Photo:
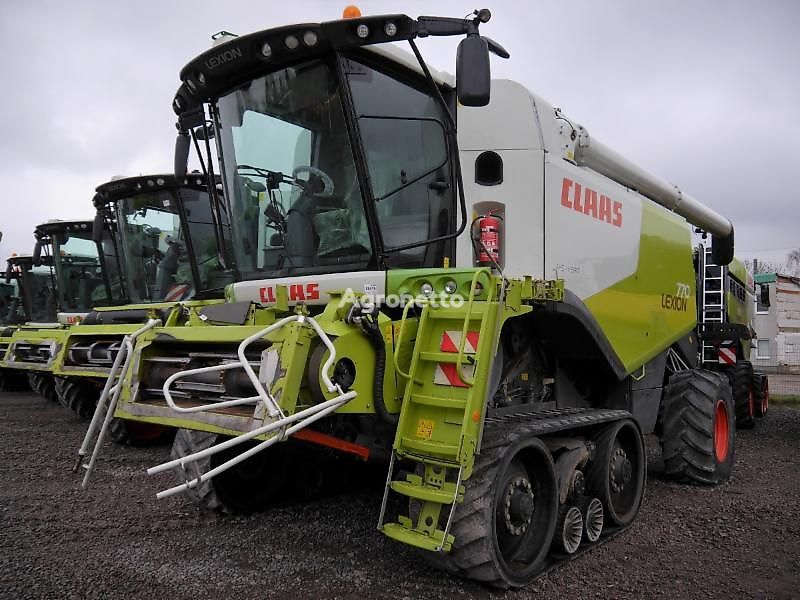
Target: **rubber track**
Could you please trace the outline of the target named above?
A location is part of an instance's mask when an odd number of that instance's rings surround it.
[[[749,407],[750,391],[752,383],[753,368],[750,362],[744,361],[738,361],[728,372],[728,376],[732,390],[735,407],[736,421],[736,426],[740,428],[751,428],[755,426],[754,417],[750,412]]]
[[[476,457],[471,477],[466,483],[464,501],[456,507],[450,530],[456,541],[449,553],[424,552],[423,556],[431,564],[452,574],[482,582],[491,586],[506,589],[512,586],[501,575],[495,565],[492,534],[487,528],[492,522],[492,503],[487,501],[493,492],[493,483],[506,448],[520,438],[582,428],[630,417],[628,411],[605,409],[562,409],[542,412],[524,412],[486,418],[481,451]],[[533,575],[534,579],[583,552],[608,540],[628,527],[606,527],[599,540],[592,544],[583,544],[574,555],[563,555],[551,552],[545,559],[541,571]]]
[[[698,369],[683,371],[673,375],[665,394],[662,409],[662,434],[661,443],[666,475],[683,482],[697,482],[711,485],[719,483],[724,478],[717,472],[716,459],[714,454],[713,423],[716,396],[720,390],[724,394],[729,386],[726,376],[709,371]],[[735,448],[730,448],[732,454]]]

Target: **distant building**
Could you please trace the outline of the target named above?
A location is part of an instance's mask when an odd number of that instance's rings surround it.
[[[761,370],[783,372],[793,372],[800,373],[800,278],[771,273],[754,275],[755,284],[769,285],[770,306],[764,306],[760,301],[760,294],[756,293],[756,309],[754,317],[754,328],[757,334],[751,358],[754,365]]]

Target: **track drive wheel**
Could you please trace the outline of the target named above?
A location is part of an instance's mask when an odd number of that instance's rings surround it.
[[[646,472],[646,459],[642,435],[634,420],[623,420],[611,424],[603,428],[593,439],[597,451],[587,470],[587,486],[600,500],[611,523],[618,526],[627,526],[634,520],[639,510],[644,493]]]
[[[450,531],[456,538],[449,554],[422,553],[436,566],[454,574],[480,581],[499,588],[518,588],[532,581],[541,571],[550,548],[559,514],[557,480],[552,456],[543,442],[535,437],[523,437],[508,445],[485,449],[477,456],[471,478],[465,482],[465,494],[463,502],[457,506]]]
[[[751,363],[747,361],[737,361],[728,371],[728,376],[732,390],[735,408],[736,422],[736,428],[742,428],[749,429],[754,427],[754,421],[755,411],[753,391],[753,368]]]
[[[116,418],[112,418],[107,431],[109,438],[115,443],[121,445],[128,445],[136,447],[149,447],[163,444],[169,441],[174,434],[174,428],[169,427],[162,425]]]
[[[661,417],[661,443],[666,475],[680,481],[713,485],[727,481],[731,473],[735,450],[735,432],[734,409],[730,386],[725,375],[701,369],[693,369],[679,372],[673,375],[664,394]]]
[[[213,478],[187,491],[187,495],[203,508],[234,514],[263,511],[276,502],[284,488],[290,468],[284,442],[260,452]],[[208,448],[227,439],[216,434],[179,428],[176,433],[171,452],[171,459],[181,458]],[[177,478],[180,483],[195,478],[252,447],[252,443],[245,442],[239,445],[188,464],[185,473],[179,472]]]
[[[765,416],[768,410],[769,404],[769,397],[768,376],[764,374],[754,374],[752,386],[753,390],[754,410],[755,416],[761,418]]]

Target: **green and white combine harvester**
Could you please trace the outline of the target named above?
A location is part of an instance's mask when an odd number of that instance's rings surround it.
[[[176,177],[183,177],[192,140],[213,180],[216,157],[225,197],[211,185],[216,225],[229,218],[231,244],[222,248],[236,275],[222,304],[185,307],[163,324],[138,334],[130,360],[114,367],[78,457],[81,463],[112,417],[178,428],[171,460],[149,471],[177,470],[179,484],[157,496],[186,492],[204,504],[234,511],[264,510],[291,480],[344,477],[345,460],[297,460],[310,444],[338,456],[386,463],[388,474],[377,528],[392,539],[418,548],[449,572],[501,587],[521,587],[552,566],[626,528],[638,514],[645,486],[644,434],[659,436],[669,477],[712,485],[729,479],[735,446],[734,406],[728,378],[699,364],[697,285],[700,277],[690,224],[712,235],[713,263],[726,266],[733,258],[733,227],[727,219],[609,149],[554,107],[511,80],[489,80],[489,54],[507,58],[505,49],[478,33],[491,16],[484,9],[468,19],[387,15],[278,27],[239,37],[228,36],[185,66],[173,105],[177,114]],[[417,37],[461,35],[455,78],[427,67],[414,41]],[[389,43],[410,43],[412,55]]]
[[[19,326],[10,337],[0,368],[27,374],[31,388],[36,392],[55,402],[58,398],[53,372],[54,362],[64,343],[68,327],[86,314],[94,303],[111,304],[115,301],[107,267],[101,262],[97,245],[92,239],[92,221],[73,221],[51,220],[36,227],[34,235],[36,241],[33,254],[24,265],[20,265],[20,274],[23,280],[24,296],[31,298],[31,321]]]
[[[86,418],[93,416],[97,400],[115,360],[124,361],[138,332],[162,323],[166,324],[188,304],[204,305],[220,301],[225,284],[229,281],[218,261],[218,233],[222,228],[214,227],[204,176],[188,175],[178,180],[172,175],[155,174],[114,179],[98,187],[94,200],[96,211],[92,237],[98,244],[111,279],[117,301],[115,306],[95,307],[69,329],[54,361],[53,372],[61,402]],[[113,420],[108,430],[112,441],[139,445],[157,442],[170,432],[163,427]]]
[[[769,402],[768,378],[766,374],[755,373],[749,359],[755,334],[753,327],[756,288],[753,279],[742,262],[735,257],[728,265],[715,265],[710,250],[701,246],[697,252],[698,269],[701,279],[698,285],[698,330],[702,344],[700,360],[703,368],[720,372],[728,377],[733,392],[737,428],[753,428],[756,417],[765,417]],[[769,306],[770,302],[768,285],[760,285],[758,291],[761,305]]]
[[[42,293],[50,284],[50,276],[48,267],[33,267],[31,255],[14,255],[7,259],[7,266],[2,285],[2,314],[0,318],[0,360],[4,357],[15,331],[21,326],[32,321],[37,322],[56,321],[55,308],[47,302],[48,294]],[[28,375],[24,372],[0,367],[0,391],[21,391],[29,389]]]

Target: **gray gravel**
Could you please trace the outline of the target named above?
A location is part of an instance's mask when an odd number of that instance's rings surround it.
[[[237,517],[201,513],[179,497],[157,502],[154,493],[173,483],[169,474],[148,478],[144,469],[168,458],[168,448],[138,449],[106,446],[90,491],[83,492],[70,468],[87,424],[69,412],[32,394],[0,394],[0,598],[279,598],[288,597],[369,598],[491,598],[504,596],[475,584],[451,578],[425,566],[412,549],[392,542],[374,529],[381,498],[380,482],[339,497],[277,508],[264,515]],[[775,407],[754,431],[739,431],[734,479],[720,488],[696,488],[660,480],[656,455],[650,467],[647,493],[639,519],[629,531],[537,580],[525,590],[506,595],[516,600],[535,597],[610,598],[796,598],[800,593],[800,484],[799,472],[800,410]]]

